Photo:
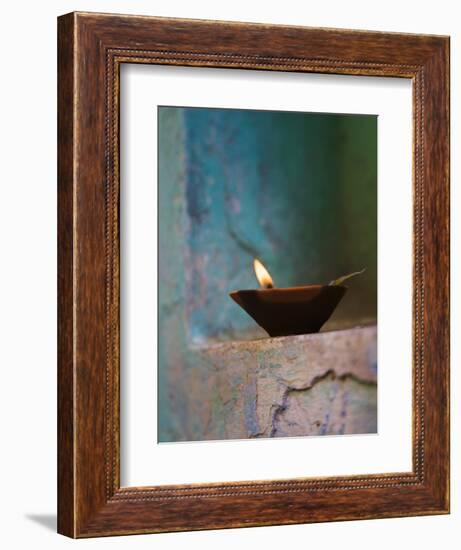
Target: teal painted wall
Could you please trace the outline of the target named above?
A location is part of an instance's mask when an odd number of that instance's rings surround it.
[[[259,330],[251,319],[227,297],[230,290],[257,287],[251,264],[254,257],[262,258],[279,287],[326,282],[343,274],[366,267],[366,274],[350,283],[351,289],[329,325],[349,325],[376,319],[376,151],[377,119],[373,116],[361,116],[211,109],[162,107],[160,111],[160,157],[160,237],[161,251],[168,246],[171,232],[169,206],[162,197],[180,189],[184,194],[185,219],[183,225],[186,249],[182,258],[177,256],[178,265],[166,279],[181,277],[181,266],[186,270],[184,274],[189,336],[193,342],[251,337]],[[180,184],[162,176],[173,168],[164,165],[168,162],[181,166],[184,182]],[[177,128],[172,132],[171,122],[174,118]],[[178,132],[182,133],[182,143],[178,146]]]

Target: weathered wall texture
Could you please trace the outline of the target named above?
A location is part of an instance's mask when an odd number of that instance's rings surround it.
[[[376,399],[377,395],[376,326],[315,334],[217,344],[189,350],[177,388],[185,393],[179,399],[173,398],[176,404],[178,425],[168,440],[210,440],[286,436],[368,433],[376,433],[377,425]]]
[[[175,194],[175,200],[182,202],[182,219],[170,224],[171,210],[178,205],[163,200],[160,215],[160,239],[169,243],[170,229],[183,231],[183,249],[176,249],[176,260],[185,270],[187,329],[193,342],[250,338],[263,335],[250,318],[228,299],[228,291],[256,286],[252,265],[253,257],[259,257],[267,266],[279,287],[327,282],[343,274],[366,267],[366,274],[352,283],[354,292],[346,295],[330,324],[332,328],[374,321],[376,317],[377,248],[376,171],[377,120],[375,116],[328,115],[321,114],[162,107],[159,112],[160,164],[160,194]],[[170,171],[180,169],[180,180]]]
[[[376,432],[377,425],[376,408],[376,327],[368,327],[334,332],[217,345],[204,349],[201,354],[210,367],[209,376],[212,381],[214,398],[207,409],[202,409],[202,421],[206,429],[203,439],[210,439],[364,433]]]
[[[254,257],[263,259],[279,287],[328,281],[342,274],[366,267],[366,275],[350,283],[351,288],[325,329],[351,327],[376,321],[376,117],[176,108],[159,108],[159,440],[168,441],[310,434],[371,432],[376,428],[376,379],[371,376],[376,359],[371,350],[377,341],[375,329],[364,329],[367,338],[348,335],[344,358],[340,357],[342,331],[319,336],[329,342],[330,352],[313,356],[316,338],[266,339],[263,331],[227,296],[230,290],[256,287],[251,265]],[[352,358],[361,353],[361,361]]]

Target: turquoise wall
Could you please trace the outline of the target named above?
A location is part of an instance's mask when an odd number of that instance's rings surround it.
[[[160,160],[160,176],[168,172],[167,162],[181,165],[184,181],[179,183],[166,177],[160,177],[160,242],[169,247],[171,208],[162,198],[181,189],[184,193],[184,218],[181,229],[186,247],[177,258],[178,265],[169,276],[177,277],[183,267],[186,286],[186,304],[189,334],[192,341],[251,337],[258,330],[253,321],[227,297],[230,290],[257,287],[252,268],[253,257],[261,258],[275,279],[276,285],[281,287],[329,281],[343,274],[366,267],[366,274],[350,283],[350,291],[331,323],[354,324],[376,319],[376,147],[377,119],[373,116],[359,116],[215,109],[161,107],[159,113]],[[178,132],[183,137],[178,148]],[[170,129],[173,119],[176,126],[175,130]]]

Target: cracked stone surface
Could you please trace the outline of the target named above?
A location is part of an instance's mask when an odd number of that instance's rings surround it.
[[[219,344],[191,350],[191,366],[184,370],[185,378],[182,382],[187,389],[187,396],[180,408],[181,419],[174,440],[208,440],[372,433],[377,431],[377,374],[376,327],[372,326],[325,333]]]
[[[362,382],[350,374],[339,378],[332,371],[328,373],[306,389],[295,389],[287,387],[280,406],[275,409],[271,422],[270,437],[293,436],[314,435],[328,435],[370,433],[376,433],[377,429],[376,414],[376,384]]]

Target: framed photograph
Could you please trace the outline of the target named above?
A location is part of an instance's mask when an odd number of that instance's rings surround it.
[[[74,538],[142,533],[436,514],[449,512],[449,37],[71,12],[58,19],[58,303],[58,532]]]

